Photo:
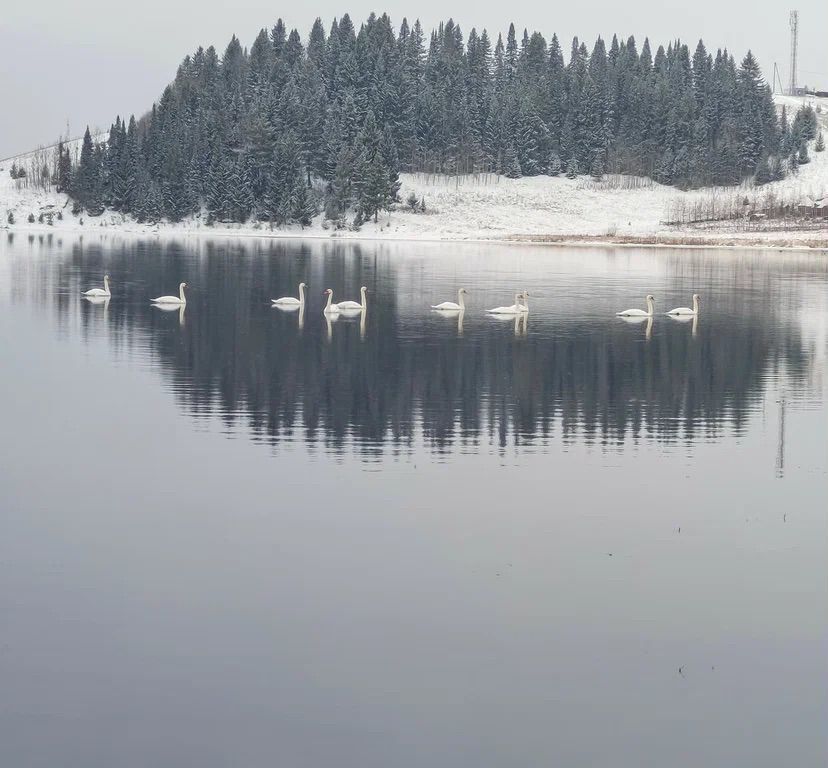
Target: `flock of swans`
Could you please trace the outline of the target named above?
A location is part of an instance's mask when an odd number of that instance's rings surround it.
[[[327,299],[322,313],[327,315],[350,311],[362,312],[367,310],[367,287],[363,285],[360,289],[360,302],[353,301],[333,302],[333,289],[327,288],[323,294]],[[529,312],[528,300],[529,292],[524,290],[515,294],[514,303],[485,310],[486,314],[507,315],[518,315]],[[432,311],[442,313],[457,313],[466,311],[465,297],[469,292],[464,288],[459,288],[457,296],[457,302],[447,301],[429,307]],[[303,282],[298,285],[298,297],[288,296],[270,300],[273,305],[286,309],[293,309],[304,307],[307,284]],[[654,316],[654,296],[648,294],[645,298],[647,310],[635,308],[617,312],[616,316],[628,318],[648,318]],[[693,294],[692,299],[693,307],[675,307],[664,314],[675,317],[687,317],[698,316],[700,309],[700,294]]]
[[[363,320],[368,307],[367,296],[369,290],[364,285],[360,289],[360,301],[348,300],[334,303],[332,289],[328,288],[322,294],[327,298],[322,312],[328,319],[341,315],[363,315]],[[526,317],[529,311],[528,301],[529,292],[525,290],[515,294],[513,304],[500,306],[485,310],[486,314],[492,315]],[[287,296],[270,300],[273,306],[285,310],[300,310],[304,316],[307,284],[302,281],[298,287],[298,297]],[[466,309],[465,301],[468,291],[464,288],[459,288],[457,296],[457,302],[447,301],[429,307],[433,312],[452,316],[463,315]],[[649,319],[651,321],[655,313],[655,297],[649,294],[645,297],[646,309],[633,308],[617,312],[616,316],[633,321]],[[184,290],[187,286],[187,282],[180,282],[178,295],[163,295],[150,300],[151,304],[160,308],[183,308],[187,304]],[[689,319],[698,317],[700,310],[700,294],[692,294],[692,307],[677,307],[664,313],[670,317]],[[107,273],[103,279],[103,288],[94,288],[86,291],[81,294],[91,301],[108,300],[111,296],[110,277]]]
[[[151,299],[150,303],[154,305],[164,305],[177,307],[186,305],[186,297],[183,289],[188,286],[186,282],[181,282],[179,286],[179,295],[164,295]],[[93,288],[83,292],[82,295],[91,300],[107,300],[111,298],[111,292],[110,283],[111,277],[106,273],[103,278],[104,288]]]

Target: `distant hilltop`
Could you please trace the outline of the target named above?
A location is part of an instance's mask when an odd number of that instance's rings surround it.
[[[573,184],[600,190],[621,177],[640,180],[612,185],[689,190],[712,186],[763,185],[798,177],[824,146],[823,117],[806,99],[789,99],[778,108],[753,55],[749,51],[737,61],[726,49],[709,52],[701,40],[692,50],[679,40],[653,50],[648,40],[598,38],[589,48],[576,37],[566,53],[557,38],[510,27],[505,37],[472,28],[466,36],[452,19],[429,33],[404,19],[396,29],[387,15],[372,15],[357,29],[347,14],[326,29],[317,18],[306,40],[279,21],[270,29],[262,29],[248,50],[234,35],[223,53],[203,47],[183,60],[174,79],[148,113],[139,118],[117,119],[102,138],[88,131],[79,144],[58,146],[3,172],[26,176],[15,185],[56,191],[72,198],[65,213],[90,223],[105,213],[137,224],[292,231],[308,229],[343,234],[380,227],[380,212],[395,210],[423,221],[412,229],[427,231],[438,213],[427,187],[449,177],[465,185],[490,185],[495,180],[528,180],[520,189],[572,191]],[[544,220],[551,234],[565,225],[565,210]],[[632,228],[637,211],[616,216]],[[492,222],[480,221],[482,235]]]

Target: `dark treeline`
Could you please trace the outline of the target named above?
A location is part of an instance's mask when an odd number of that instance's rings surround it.
[[[113,123],[106,142],[96,145],[87,131],[77,169],[72,169],[68,152],[61,150],[57,184],[72,191],[78,206],[94,214],[108,207],[151,221],[164,217],[174,221],[204,209],[213,220],[307,224],[321,210],[334,222],[353,215],[359,223],[398,202],[398,172],[467,173],[493,172],[509,176],[603,174],[608,171],[651,176],[661,183],[683,186],[737,183],[752,176],[760,183],[782,177],[800,162],[800,148],[813,133],[813,120],[779,118],[757,62],[749,51],[739,63],[725,49],[710,54],[700,40],[694,51],[678,40],[653,52],[648,41],[597,39],[591,49],[575,38],[567,55],[557,38],[510,28],[505,40],[471,29],[467,37],[451,19],[427,36],[419,24],[403,20],[396,32],[388,16],[371,16],[357,30],[347,14],[326,29],[317,18],[306,41],[280,21],[270,30],[262,30],[248,51],[234,35],[222,56],[211,46],[185,58],[175,78],[148,116]]]

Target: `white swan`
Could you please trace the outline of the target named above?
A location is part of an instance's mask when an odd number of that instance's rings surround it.
[[[435,305],[431,305],[431,310],[444,311],[461,311],[465,310],[464,297],[467,293],[466,288],[460,288],[458,292],[458,303],[448,301]]]
[[[333,291],[329,288],[324,291],[324,295],[327,295],[327,302],[322,312],[326,315],[334,314],[338,314],[340,311],[339,305],[332,303]]]
[[[528,290],[524,290],[521,295],[522,303],[519,302],[517,303],[522,312],[529,312],[528,301],[529,294]]]
[[[305,301],[305,292],[306,284],[302,282],[298,285],[299,298],[288,296],[275,299],[271,299],[273,305],[290,308],[297,308],[304,305]]]
[[[186,300],[184,292],[184,288],[188,286],[186,282],[181,282],[179,286],[179,297],[168,295],[157,297],[151,300],[151,303],[155,304],[159,304],[182,305],[186,304]]]
[[[700,294],[693,294],[692,298],[693,308],[683,307],[677,307],[667,312],[666,314],[672,316],[696,316],[699,314]]]
[[[366,299],[367,290],[366,286],[361,286],[360,291],[361,303],[353,301],[349,301],[339,302],[337,305],[340,310],[363,310],[367,309],[367,297]]]
[[[646,297],[647,311],[639,309],[630,309],[616,313],[617,316],[626,317],[652,317],[654,312],[654,297],[648,294]]]
[[[104,284],[104,288],[95,288],[85,291],[82,295],[89,297],[110,297],[111,295],[109,283],[110,279],[109,275],[105,273],[103,280]]]
[[[486,310],[487,314],[504,314],[509,315],[518,314],[524,312],[528,312],[528,305],[521,303],[521,299],[525,299],[528,294],[523,292],[515,294],[515,303],[510,306],[501,306]]]

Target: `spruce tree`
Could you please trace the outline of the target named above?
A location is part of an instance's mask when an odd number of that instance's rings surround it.
[[[295,180],[301,175],[306,188],[325,183],[325,213],[339,218],[354,210],[375,215],[395,199],[399,170],[462,173],[494,169],[511,177],[560,172],[563,158],[568,175],[593,171],[594,160],[623,173],[648,174],[673,185],[734,184],[745,178],[779,177],[802,144],[817,138],[816,113],[804,106],[788,126],[787,114],[777,117],[771,94],[754,57],[749,52],[738,65],[726,50],[711,56],[701,40],[693,52],[681,41],[659,48],[654,58],[647,39],[638,54],[635,40],[613,38],[609,51],[600,37],[591,48],[575,37],[567,62],[557,37],[526,30],[519,36],[513,24],[492,49],[489,33],[472,29],[465,43],[459,24],[448,20],[427,39],[419,23],[402,22],[396,35],[389,17],[372,15],[357,29],[347,13],[326,31],[317,19],[306,42],[279,20],[269,33],[261,30],[248,51],[234,36],[221,56],[212,46],[185,57],[173,81],[144,119],[114,120],[107,140],[98,150],[87,129],[76,169],[65,148],[57,151],[54,183],[90,212],[106,205],[132,215],[155,216],[154,207],[173,220],[207,207],[212,217],[245,220],[252,214],[264,220],[299,221],[304,207]]]
[[[757,166],[756,171],[754,176],[754,180],[757,185],[762,185],[770,182],[775,179],[775,175],[771,166],[770,160],[767,156],[763,156]]]
[[[70,190],[71,184],[71,175],[72,171],[71,164],[71,159],[69,151],[60,140],[57,151],[58,153],[56,187],[57,192],[65,192]]]
[[[557,176],[561,173],[562,167],[560,156],[556,152],[552,152],[547,166],[547,174],[550,176]]]
[[[370,161],[364,155],[358,165],[358,203],[359,211],[363,219],[373,218],[377,223],[379,210],[389,210],[396,200],[399,187],[399,183],[392,180],[390,172],[381,155],[378,151]]]
[[[306,184],[300,182],[295,186],[294,194],[292,218],[303,227],[311,225],[313,219],[317,213],[316,204],[311,191]]]
[[[505,151],[503,163],[503,175],[509,178],[517,178],[521,176],[521,169],[514,142],[510,142]]]
[[[90,205],[97,211],[101,205],[100,170],[97,165],[98,161],[88,125],[83,138],[81,152],[77,172],[73,180],[72,191],[73,196],[83,208],[88,209]]]

